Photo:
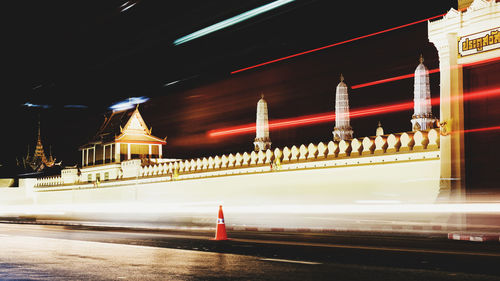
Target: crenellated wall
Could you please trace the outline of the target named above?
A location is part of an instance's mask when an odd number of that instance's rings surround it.
[[[439,150],[439,134],[437,130],[433,129],[428,131],[407,132],[403,133],[385,135],[374,137],[355,138],[348,141],[342,140],[338,142],[331,141],[327,143],[323,143],[304,145],[280,148],[270,150],[255,152],[256,151],[210,157],[184,160],[167,163],[145,166],[141,167],[140,174],[141,177],[164,175],[198,173],[207,171],[242,168],[270,165],[283,165],[298,162],[327,160],[360,157],[365,157],[398,153]]]
[[[121,177],[116,180],[93,182],[81,181],[70,185],[63,180],[74,177],[74,171],[67,171],[64,178],[56,177],[36,179],[36,188],[9,188],[9,197],[17,199],[1,201],[4,206],[26,202],[35,210],[41,210],[46,213],[62,213],[69,218],[90,219],[119,219],[143,221],[167,221],[178,222],[181,218],[188,223],[200,220],[212,222],[212,207],[222,203],[230,214],[232,223],[239,225],[273,225],[285,219],[294,225],[322,227],[337,224],[331,219],[339,219],[338,215],[332,216],[320,211],[340,205],[361,206],[366,203],[389,202],[394,204],[419,203],[435,203],[439,194],[440,168],[439,134],[435,129],[425,132],[409,132],[354,139],[346,141],[302,145],[248,153],[240,153],[203,158],[173,161],[144,166],[138,161],[129,161],[113,164],[112,169],[121,169]],[[422,221],[435,220],[433,216],[407,218]],[[101,172],[105,170],[103,165],[94,168],[93,172]],[[266,213],[265,220],[276,219],[265,223],[260,216],[262,212]],[[316,220],[310,220],[312,208]],[[4,194],[0,188],[0,198]]]
[[[151,183],[179,181],[215,177],[221,177],[272,172],[297,171],[307,169],[319,169],[343,167],[351,167],[355,169],[359,166],[399,163],[403,164],[409,161],[433,160],[439,162],[439,132],[433,129],[428,131],[419,131],[360,138],[342,141],[295,146],[256,152],[248,152],[185,160],[177,160],[149,165],[141,165],[141,160],[134,160],[124,161],[120,164],[110,164],[108,168],[115,171],[116,176],[107,181],[94,182],[87,180],[89,173],[94,172],[102,173],[106,171],[106,165],[101,165],[83,173],[79,181],[71,183],[67,181],[74,179],[75,170],[63,172],[63,178],[59,177],[41,178],[37,180],[35,191],[50,191],[74,189],[88,189]],[[407,173],[419,173],[411,170]],[[432,176],[439,178],[439,174]],[[388,166],[382,170],[390,169]],[[367,178],[373,177],[367,174]],[[374,177],[374,181],[380,181]]]

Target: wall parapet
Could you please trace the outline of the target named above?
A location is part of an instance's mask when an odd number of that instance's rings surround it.
[[[264,151],[239,153],[209,157],[172,161],[141,166],[132,161],[125,163],[123,167],[126,171],[126,164],[138,168],[133,170],[133,176],[138,179],[145,178],[162,178],[166,181],[225,175],[242,174],[235,170],[247,169],[246,173],[264,172],[278,170],[284,165],[313,162],[374,157],[407,153],[433,151],[439,151],[439,133],[435,128],[431,130],[399,133],[337,141],[321,142],[317,144],[312,143],[305,145],[271,149]],[[35,187],[45,187],[65,184],[60,177],[39,178]],[[355,161],[354,164],[363,162]],[[218,173],[225,170],[228,172]],[[105,185],[113,185],[109,183]]]
[[[64,185],[63,178],[63,177],[59,175],[60,176],[54,176],[39,178],[37,178],[34,186],[37,187],[42,187]]]
[[[271,149],[265,151],[240,153],[182,160],[168,163],[150,165],[141,167],[140,177],[186,173],[194,173],[215,170],[230,169],[271,165],[278,165],[295,162],[315,161],[339,158],[346,158],[363,157],[396,153],[403,153],[435,150],[439,150],[439,133],[435,128],[427,131],[420,131],[383,135],[375,137],[371,137],[355,138],[351,140],[331,141],[327,143],[319,142],[321,143],[288,147]]]

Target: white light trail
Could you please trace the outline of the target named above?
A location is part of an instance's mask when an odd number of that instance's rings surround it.
[[[418,213],[422,214],[429,213],[437,214],[470,213],[482,214],[493,213],[497,214],[500,213],[500,203],[454,203],[432,204],[397,204],[391,203],[387,204],[350,204],[328,205],[274,205],[244,206],[228,206],[224,209],[232,214],[344,214],[361,214],[372,213],[399,214]],[[168,204],[158,203],[122,202],[124,203],[88,204],[62,204],[30,205],[0,206],[0,216],[14,215],[69,214],[67,213],[80,214],[90,213],[111,214],[121,214],[125,213],[142,214],[167,214],[190,213],[206,214],[214,213],[214,206],[218,206],[219,202],[202,202],[186,204]]]
[[[179,45],[214,32],[225,28],[246,20],[268,11],[289,3],[296,0],[278,0],[267,4],[251,10],[230,18],[197,31],[187,35],[179,38],[174,41],[173,45]]]
[[[130,109],[134,107],[135,105],[143,103],[149,100],[149,98],[144,96],[140,96],[142,97],[132,97],[120,102],[116,103],[109,107],[109,109],[116,110],[116,111]]]

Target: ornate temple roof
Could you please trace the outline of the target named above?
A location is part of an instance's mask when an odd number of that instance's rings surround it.
[[[153,136],[151,133],[151,128],[148,128],[139,111],[138,106],[134,109],[118,111],[113,111],[109,116],[105,116],[104,122],[100,127],[95,135],[84,145],[79,148],[81,149],[98,144],[104,144],[118,142],[160,143],[165,144],[166,140]]]
[[[49,153],[49,157],[46,156],[42,142],[41,135],[40,122],[38,122],[38,131],[37,140],[34,153],[31,157],[29,150],[29,145],[28,147],[28,151],[26,156],[22,158],[22,160],[17,162],[19,166],[25,169],[31,170],[36,172],[40,172],[46,168],[52,168],[55,164],[55,159],[52,155],[51,148]]]

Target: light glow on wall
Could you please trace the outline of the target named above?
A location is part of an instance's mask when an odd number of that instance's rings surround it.
[[[296,0],[278,0],[267,4],[243,13],[220,22],[204,28],[192,33],[177,39],[172,43],[175,45],[179,45],[198,38],[241,22],[281,6],[290,3]]]

